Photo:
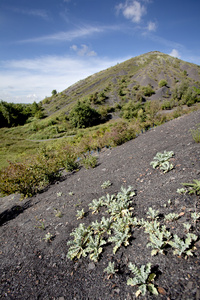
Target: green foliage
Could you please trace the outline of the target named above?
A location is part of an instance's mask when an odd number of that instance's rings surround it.
[[[52,240],[53,236],[51,233],[47,233],[43,239],[47,242],[50,242]]]
[[[159,211],[157,210],[153,210],[150,206],[147,213],[149,215],[148,218],[152,218],[150,219],[154,220],[158,218]]]
[[[179,188],[178,190],[177,188],[177,193],[182,194],[184,194],[188,191],[184,188]]]
[[[0,171],[0,192],[4,195],[9,195],[15,193],[19,193],[23,195],[21,196],[27,197],[32,196],[42,189],[45,186],[49,183],[53,181],[60,176],[60,161],[57,157],[55,153],[49,152],[45,149],[42,149],[39,154],[31,159],[31,160],[19,163],[14,163],[10,162],[8,167],[5,168]]]
[[[82,102],[78,101],[77,103],[72,109],[69,115],[69,120],[71,124],[75,127],[80,128],[90,127],[96,125],[100,122],[100,114],[93,108],[88,104],[86,102]]]
[[[114,275],[115,274],[117,270],[115,270],[115,263],[113,262],[114,263],[110,262],[109,262],[108,266],[104,269],[104,273],[105,272],[109,275]]]
[[[161,87],[167,86],[168,83],[167,82],[165,79],[163,79],[159,81],[158,85],[161,89]]]
[[[148,290],[155,295],[158,295],[158,292],[156,288],[153,283],[153,281],[156,276],[154,273],[151,273],[151,263],[149,263],[145,266],[146,265],[143,265],[139,268],[135,265],[131,263],[129,263],[129,267],[130,271],[136,276],[133,278],[129,278],[127,281],[127,285],[135,286],[135,285],[139,286],[139,290],[136,292],[136,296],[137,298],[140,294],[145,295],[147,290]]]
[[[78,210],[76,216],[77,216],[77,220],[80,219],[82,219],[85,215],[84,209],[80,210]]]
[[[155,221],[153,222],[155,223],[150,223],[146,222],[145,225],[145,231],[149,233],[150,243],[147,244],[147,247],[150,247],[154,249],[151,251],[151,255],[153,256],[158,254],[159,253],[164,254],[164,252],[165,248],[169,241],[171,237],[171,233],[168,231],[164,225],[160,227],[160,224]]]
[[[193,251],[193,249],[192,245],[194,241],[196,241],[198,237],[195,234],[189,233],[188,232],[185,239],[182,239],[175,234],[172,241],[169,241],[169,245],[171,245],[174,249],[175,247],[174,254],[181,255],[183,254],[189,256],[193,256],[192,249]]]
[[[66,244],[71,245],[68,251],[67,257],[71,259],[72,260],[76,257],[79,259],[81,256],[86,257],[87,255],[87,245],[92,234],[90,227],[86,227],[84,223],[83,225],[82,222],[70,235],[74,237],[74,240],[71,240]]]
[[[90,259],[95,261],[96,263],[98,260],[99,256],[102,252],[103,248],[101,247],[106,244],[106,241],[102,239],[103,238],[99,235],[95,235],[94,239],[91,235],[89,238],[89,241],[86,250],[89,254],[90,252]]]
[[[173,213],[169,213],[169,214],[165,216],[164,220],[166,221],[170,221],[169,222],[177,220],[179,218],[179,214]]]
[[[112,184],[109,179],[108,181],[106,181],[101,185],[102,189],[105,189],[112,185]]]
[[[130,229],[129,227],[126,227],[126,225],[123,220],[123,219],[118,218],[116,223],[114,223],[113,222],[112,227],[114,231],[114,236],[113,234],[110,238],[109,236],[108,242],[112,242],[116,244],[115,245],[113,249],[113,253],[115,254],[117,250],[121,247],[122,244],[124,244],[124,246],[128,246],[129,245],[129,241],[128,241],[131,236]]]
[[[154,160],[149,164],[155,169],[157,167],[158,167],[165,173],[171,170],[172,168],[173,170],[173,165],[168,162],[170,161],[168,161],[174,154],[174,152],[172,151],[168,151],[168,153],[165,149],[164,153],[160,153],[158,152],[154,158]]]
[[[57,90],[55,89],[53,90],[52,91],[52,96],[58,95],[57,94]]]
[[[149,84],[148,86],[142,87],[142,89],[144,96],[148,96],[149,98],[152,94],[156,93],[155,92],[151,86]]]
[[[188,192],[189,194],[193,194],[200,195],[200,180],[195,179],[194,178],[193,183],[183,183],[181,184],[188,188]]]
[[[196,143],[200,143],[200,124],[198,124],[196,129],[191,129],[190,131],[192,135],[193,139]]]
[[[82,159],[81,158],[81,162],[86,169],[93,168],[95,168],[96,167],[98,162],[98,158],[97,157],[90,154],[88,155],[84,155]]]
[[[5,127],[12,127],[25,124],[29,118],[34,117],[38,119],[40,119],[44,117],[43,109],[42,108],[41,104],[42,103],[38,104],[35,102],[32,104],[22,104],[8,103],[4,101],[0,101],[0,128]]]

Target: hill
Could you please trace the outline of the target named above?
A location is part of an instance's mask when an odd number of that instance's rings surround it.
[[[193,87],[200,88],[200,66],[190,63],[181,60],[160,52],[154,51],[133,58],[108,69],[95,74],[79,82],[59,93],[42,101],[44,107],[47,113],[51,114],[58,111],[58,110],[68,112],[72,104],[81,99],[88,98],[95,104],[97,105],[115,106],[117,103],[122,105],[130,100],[136,102],[142,99],[144,101],[153,100],[159,100],[164,101],[169,100],[176,96],[175,94],[183,82],[189,87]],[[149,86],[153,89],[152,90],[144,89]]]
[[[1,299],[78,299],[107,299],[137,299],[135,294],[141,287],[140,282],[135,286],[127,285],[127,279],[136,277],[129,269],[129,263],[135,264],[138,268],[151,262],[151,272],[157,274],[153,282],[158,292],[158,298],[147,291],[145,296],[140,295],[139,299],[199,299],[200,291],[199,264],[200,246],[199,242],[200,232],[200,223],[191,216],[195,213],[199,214],[200,210],[199,195],[186,192],[177,193],[177,189],[183,188],[182,183],[191,182],[195,179],[199,179],[200,169],[199,157],[200,153],[199,145],[192,139],[190,129],[194,129],[200,121],[200,110],[188,115],[180,117],[140,135],[135,139],[115,148],[100,152],[98,159],[98,164],[96,168],[87,170],[82,168],[79,172],[68,173],[60,180],[40,194],[20,202],[18,196],[14,195],[1,199],[0,224],[1,245],[0,254],[0,265]],[[110,217],[105,207],[100,207],[98,213],[93,213],[89,207],[94,206],[93,199],[109,199],[108,195],[117,195],[121,200],[119,192],[122,186],[126,189],[131,185],[131,190],[135,192],[128,200],[128,204],[133,210],[123,210],[122,215],[110,214],[111,219],[111,236],[108,232],[103,234],[106,244],[102,246],[98,245],[98,249],[103,248],[96,262],[94,256],[89,257],[89,251],[86,257],[81,256],[73,260],[69,258],[70,245],[66,243],[73,240],[71,233],[83,222],[87,229],[92,223]],[[167,228],[162,227],[163,232],[168,231],[171,235],[168,240],[173,241],[176,235],[181,238],[181,243],[185,245],[188,232],[198,237],[197,241],[189,242],[185,251],[182,245],[182,254],[178,253],[167,241],[167,238],[160,237],[161,245],[159,246],[152,242],[151,246],[147,247],[151,236],[147,228],[152,224],[157,224],[159,231],[164,223]],[[124,236],[121,245],[114,255],[113,248],[117,240],[108,242],[109,237],[117,236],[115,217],[121,225],[119,218],[124,220],[127,212],[130,218],[128,228],[127,243],[123,244]],[[154,169],[149,165],[158,151],[162,153],[166,151],[174,151],[174,155],[170,160],[174,167],[171,171],[164,173],[158,169]],[[109,276],[104,270],[110,262],[114,263],[115,274]],[[74,251],[81,254],[80,249],[86,248],[85,242],[78,245],[77,236]],[[86,211],[83,219],[77,221],[77,209]],[[100,186],[109,180],[111,185],[104,189]],[[150,255],[153,249],[159,250],[157,255]],[[150,212],[149,207],[153,208],[154,214]],[[187,229],[183,224],[191,224]],[[190,249],[192,256],[186,251]]]

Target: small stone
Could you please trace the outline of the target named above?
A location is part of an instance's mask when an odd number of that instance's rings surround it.
[[[189,281],[186,287],[186,290],[191,290],[193,286],[193,282]]]
[[[88,269],[89,271],[95,269],[95,264],[92,262],[88,264]]]

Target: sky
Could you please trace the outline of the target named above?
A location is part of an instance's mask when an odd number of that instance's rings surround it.
[[[0,0],[0,100],[16,103],[29,103],[38,102],[51,95],[52,90],[62,91],[71,85],[93,74],[131,58],[152,51],[159,51],[184,60],[200,65],[200,37],[199,33],[200,23],[200,0],[194,0],[96,0]]]

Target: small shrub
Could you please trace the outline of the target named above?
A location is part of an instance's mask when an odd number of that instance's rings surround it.
[[[81,161],[83,165],[86,169],[93,168],[95,168],[96,167],[98,162],[98,158],[95,156],[93,156],[91,154],[84,156],[81,160]]]
[[[154,158],[154,160],[149,164],[155,169],[157,167],[161,169],[165,173],[173,169],[173,165],[169,163],[169,159],[174,155],[174,152],[172,151],[168,151],[168,153],[165,149],[164,153],[160,153],[158,152]]]
[[[167,82],[165,79],[163,79],[159,81],[158,85],[161,89],[161,87],[167,86],[168,83]]]
[[[192,135],[193,140],[197,143],[200,143],[200,124],[198,124],[196,129],[191,129],[190,131]]]

